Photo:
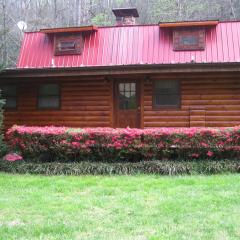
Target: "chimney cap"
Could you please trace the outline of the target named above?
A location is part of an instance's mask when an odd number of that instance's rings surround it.
[[[112,11],[116,17],[125,17],[132,16],[136,18],[140,16],[139,15],[137,8],[116,8],[118,9],[113,9]]]

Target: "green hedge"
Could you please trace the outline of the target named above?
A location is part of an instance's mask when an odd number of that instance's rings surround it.
[[[203,161],[146,161],[134,163],[107,163],[91,162],[69,163],[52,162],[48,163],[37,163],[21,161],[17,162],[9,162],[0,160],[0,171],[2,172],[22,174],[31,174],[54,175],[85,175],[89,174],[94,175],[110,175],[115,174],[120,175],[143,174],[170,175],[178,175],[207,174],[230,173],[240,173],[240,161],[234,160]]]

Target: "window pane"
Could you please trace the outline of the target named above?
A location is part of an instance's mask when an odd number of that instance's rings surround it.
[[[155,84],[155,92],[158,94],[174,94],[178,93],[179,83],[178,81],[174,81],[170,80],[169,81],[163,80],[165,81],[160,80],[162,81],[156,81]]]
[[[136,83],[120,83],[119,86],[119,109],[125,110],[132,109],[136,109],[137,107],[136,89]]]
[[[125,97],[129,98],[131,94],[129,93],[131,92],[125,92]]]
[[[131,92],[130,95],[133,96],[137,93],[135,92]]]
[[[177,107],[178,106],[180,102],[179,83],[178,81],[172,80],[165,80],[163,81],[156,81],[154,87],[154,91],[153,102],[154,106],[173,106]]]
[[[45,85],[41,85],[39,89],[39,96],[50,96],[59,95],[59,85],[55,84],[43,84]]]
[[[130,83],[125,83],[125,91],[130,91]]]
[[[120,91],[124,91],[124,83],[120,83],[119,85],[119,89]]]
[[[128,97],[120,94],[119,97],[119,109],[125,110],[132,109],[136,109],[137,107],[136,97],[135,93],[133,96]]]
[[[66,41],[64,42],[59,42],[59,43],[58,47],[60,51],[64,51],[75,50],[75,44],[76,46],[75,41]]]
[[[5,103],[4,107],[7,109],[11,109],[12,107],[12,109],[17,107],[17,100],[16,93],[17,95],[16,85],[6,85],[1,87],[3,99],[5,99]]]
[[[184,36],[180,39],[180,43],[183,45],[191,45],[189,46],[193,45],[197,45],[198,44],[198,40],[199,40],[197,36],[193,36],[189,35],[190,36]]]
[[[14,85],[10,85],[8,86],[3,86],[1,87],[3,96],[7,97],[8,96],[16,96],[16,86]]]
[[[205,36],[205,29],[195,29],[193,30],[174,30],[173,33],[173,49],[176,51],[195,50],[204,50],[205,48],[206,39]]]
[[[38,106],[41,108],[59,108],[60,104],[60,100],[58,96],[50,96],[48,97],[40,97],[38,101]]]
[[[131,91],[136,91],[136,83],[131,83]]]
[[[156,95],[154,96],[155,100],[154,98],[155,105],[160,106],[177,106],[179,103],[179,99],[178,95]]]
[[[17,104],[16,102],[16,98],[14,97],[7,97],[6,99],[5,108],[16,108]]]

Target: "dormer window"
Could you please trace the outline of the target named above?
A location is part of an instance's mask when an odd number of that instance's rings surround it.
[[[82,26],[80,27],[75,27],[59,28],[41,29],[40,32],[46,34],[50,36],[54,36],[54,54],[55,56],[62,55],[78,55],[82,54],[84,45],[84,40],[85,36],[93,33],[99,30],[96,26]]]
[[[55,51],[55,55],[77,55],[82,53],[83,47],[84,42],[82,34],[74,34],[70,35],[55,35],[54,44]]]
[[[59,42],[57,48],[58,46],[58,51],[63,51],[61,52],[68,51],[74,51],[76,48],[76,43],[73,39],[72,41],[65,41]]]
[[[173,33],[173,50],[175,51],[196,50],[204,50],[205,48],[205,29],[189,29],[187,30],[174,30]]]
[[[216,27],[218,25],[218,21],[216,20],[212,20],[208,21],[203,21],[181,22],[172,22],[160,23],[159,25],[162,30],[167,29],[168,31],[172,31],[173,41],[173,50],[176,51],[198,51],[205,50],[206,44],[206,31],[207,29]]]

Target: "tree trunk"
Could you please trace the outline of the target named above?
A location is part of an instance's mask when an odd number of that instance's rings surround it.
[[[81,1],[77,0],[75,2],[75,25],[79,25],[80,23],[80,17],[79,10],[80,2]]]
[[[53,2],[54,6],[53,5],[54,13],[54,17],[53,22],[54,20],[54,25],[56,28],[57,22],[57,0],[54,0],[54,4]]]
[[[232,0],[229,0],[231,11],[231,15],[233,16],[234,20],[236,20],[236,16],[234,6]]]
[[[2,0],[2,8],[3,24],[3,39],[2,37],[3,41],[3,62],[6,66],[8,64],[7,53],[7,33],[6,18],[6,0]]]

